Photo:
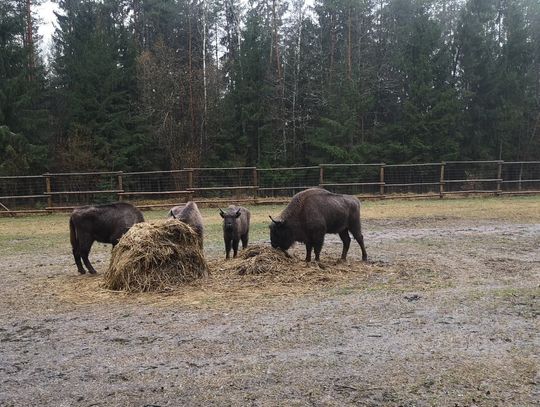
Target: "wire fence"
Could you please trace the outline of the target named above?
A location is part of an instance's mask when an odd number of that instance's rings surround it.
[[[258,197],[265,198],[289,197],[309,187],[320,185],[320,166],[312,166],[310,167],[300,167],[278,168],[258,169],[257,173]]]
[[[454,194],[540,194],[540,161],[515,162],[493,161],[457,161],[453,162],[410,164],[323,164],[316,166],[276,168],[239,167],[223,168],[188,168],[180,170],[139,172],[49,173],[35,176],[0,176],[0,213],[7,214],[22,212],[46,212],[71,209],[83,205],[128,200],[141,207],[166,206],[191,200],[198,202],[266,202],[278,199],[284,201],[306,188],[319,186],[337,193],[345,193],[367,198],[422,197],[437,196],[441,198]]]

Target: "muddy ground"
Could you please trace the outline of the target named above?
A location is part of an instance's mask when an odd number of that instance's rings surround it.
[[[416,217],[369,218],[364,221],[364,232],[370,263],[361,263],[359,246],[351,244],[348,272],[333,272],[333,265],[342,248],[336,237],[329,237],[323,250],[323,268],[313,264],[305,269],[312,278],[282,280],[248,277],[230,284],[203,283],[165,294],[119,294],[99,288],[100,277],[78,276],[69,249],[67,230],[64,244],[42,244],[43,250],[36,250],[31,232],[18,234],[0,258],[0,406],[247,406],[533,406],[540,400],[539,352],[540,222],[522,216],[493,219],[419,213]],[[91,257],[100,272],[106,268],[111,249],[98,244]],[[205,247],[211,263],[223,254],[218,238]],[[299,259],[304,256],[303,245],[292,251]],[[253,240],[264,244],[268,240],[261,233]]]

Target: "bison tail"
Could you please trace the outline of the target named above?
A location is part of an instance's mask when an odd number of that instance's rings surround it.
[[[69,222],[70,228],[70,239],[73,250],[74,249],[78,248],[78,239],[75,226],[73,221],[74,220],[70,218],[70,224]]]

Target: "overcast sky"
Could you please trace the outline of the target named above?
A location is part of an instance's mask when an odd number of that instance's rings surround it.
[[[40,21],[38,27],[38,34],[42,37],[43,41],[41,45],[44,57],[48,59],[50,47],[52,43],[52,35],[55,29],[56,17],[53,12],[58,9],[58,5],[54,3],[50,0],[46,0],[43,4],[36,6],[35,12]]]

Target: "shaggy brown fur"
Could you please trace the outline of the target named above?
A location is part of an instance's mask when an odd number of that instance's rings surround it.
[[[295,195],[288,206],[283,210],[280,216],[276,219],[271,218],[270,233],[272,247],[286,250],[290,248],[294,242],[303,242],[306,246],[306,262],[311,261],[311,250],[315,250],[315,260],[318,261],[326,233],[338,233],[343,243],[342,260],[346,259],[351,239],[349,235],[349,230],[360,246],[362,253],[362,259],[366,260],[367,256],[361,231],[360,214],[360,203],[355,196],[335,194],[320,188],[310,188]]]

